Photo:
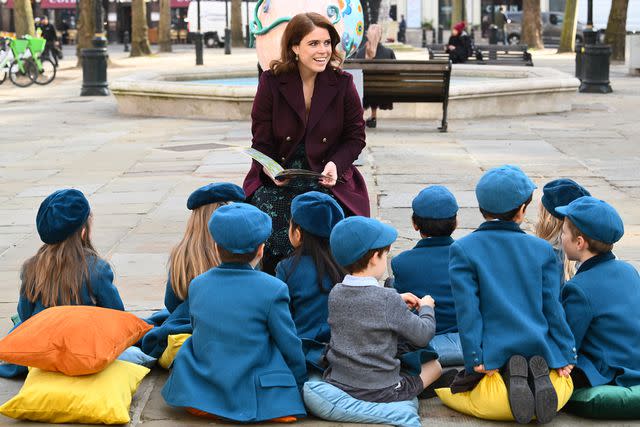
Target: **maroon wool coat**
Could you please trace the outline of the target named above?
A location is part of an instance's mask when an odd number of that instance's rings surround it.
[[[252,147],[274,159],[284,166],[293,154],[299,143],[304,143],[310,170],[322,172],[327,162],[332,161],[336,164],[338,175],[343,182],[337,183],[331,190],[338,200],[355,215],[370,216],[368,193],[364,179],[352,164],[365,146],[365,126],[360,98],[349,73],[328,67],[317,75],[307,125],[305,130],[305,116],[306,112],[301,78],[298,72],[284,73],[276,76],[269,70],[262,73],[252,108]],[[260,187],[270,180],[262,171],[261,165],[254,161],[242,185],[248,198]]]

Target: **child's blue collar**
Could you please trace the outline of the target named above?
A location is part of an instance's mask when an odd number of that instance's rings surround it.
[[[525,233],[516,222],[510,221],[495,220],[491,221],[487,221],[481,224],[474,232],[483,231],[501,230],[518,232]]]
[[[595,267],[596,265],[615,259],[615,255],[610,251],[603,253],[599,254],[590,258],[580,265],[576,273],[576,275],[583,272],[587,271]]]
[[[442,246],[449,246],[455,241],[451,236],[439,236],[437,237],[422,238],[416,245],[415,248],[433,247]]]
[[[231,269],[250,270],[254,270],[249,263],[234,263],[228,262],[230,263],[221,263],[218,267],[218,268],[227,269]]]

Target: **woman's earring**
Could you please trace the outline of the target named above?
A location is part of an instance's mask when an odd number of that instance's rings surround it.
[[[299,58],[298,54],[295,54],[295,61],[298,61],[299,59]]]

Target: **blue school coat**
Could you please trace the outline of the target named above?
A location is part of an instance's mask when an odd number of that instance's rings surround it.
[[[331,289],[335,284],[331,282],[328,276],[324,277],[321,290],[317,282],[317,271],[312,258],[308,256],[302,256],[294,271],[294,256],[283,260],[276,266],[276,277],[287,284],[291,301],[290,308],[299,338],[311,339],[321,342],[330,342],[330,329],[328,323],[328,296]]]
[[[176,295],[173,289],[170,277],[168,277],[166,286],[164,302],[167,310],[171,313],[184,301]]]
[[[522,355],[526,357],[537,355],[543,356],[551,368],[558,368],[577,362],[573,336],[565,318],[560,299],[559,267],[553,249],[549,243],[537,237],[525,234],[516,223],[508,221],[490,221],[482,224],[476,231],[452,244],[450,248],[450,276],[466,370],[471,373],[474,366],[484,364],[486,369],[500,369],[512,355]]]
[[[91,257],[88,260],[91,294],[85,282],[82,287],[81,292],[81,305],[95,306],[124,311],[124,306],[118,291],[113,282],[114,275],[108,263],[99,258]],[[39,299],[34,303],[29,301],[24,295],[20,295],[18,306],[18,313],[22,322],[46,308]]]
[[[253,269],[247,264],[224,263],[195,278],[190,284],[189,297],[190,312],[193,334],[183,345],[174,362],[172,371],[162,391],[167,404],[178,407],[190,407],[232,420],[243,422],[256,422],[289,415],[305,415],[305,409],[299,390],[306,379],[306,370],[304,357],[289,310],[289,297],[286,285],[278,279]]]
[[[568,322],[574,334],[578,351],[578,367],[584,371],[592,386],[614,383],[620,386],[628,387],[640,385],[640,277],[634,267],[627,263],[615,259],[613,253],[609,252],[594,257],[583,263],[574,277],[565,284],[562,293],[562,300]]]
[[[391,265],[395,281],[394,286],[399,293],[411,292],[420,298],[430,294],[435,301],[436,334],[450,333],[458,331],[455,308],[449,276],[449,253],[450,245],[455,241],[449,236],[427,238],[420,240],[414,248],[403,252],[392,259]]]

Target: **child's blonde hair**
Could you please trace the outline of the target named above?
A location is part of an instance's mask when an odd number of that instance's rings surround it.
[[[535,227],[535,235],[549,242],[554,248],[561,247],[561,238],[563,221],[555,217],[540,203],[539,210],[538,220]],[[575,261],[570,261],[565,254],[564,257],[564,266],[563,277],[565,281],[570,280],[575,274]]]
[[[22,281],[20,293],[33,303],[39,300],[46,307],[61,305],[82,304],[81,290],[84,282],[89,290],[89,295],[93,298],[91,288],[88,261],[89,257],[99,258],[90,240],[91,215],[86,223],[70,236],[60,243],[42,245],[34,256],[30,258],[23,264],[21,274]]]
[[[187,298],[189,282],[197,276],[220,264],[220,261],[214,249],[214,241],[208,229],[208,222],[214,211],[226,203],[210,203],[194,209],[187,223],[185,233],[180,243],[172,249],[169,260],[170,278],[172,288],[177,297],[183,300]]]

